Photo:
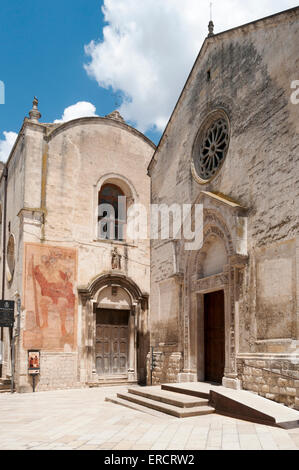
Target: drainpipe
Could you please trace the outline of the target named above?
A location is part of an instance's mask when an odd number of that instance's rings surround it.
[[[2,247],[3,250],[2,255],[2,294],[1,296],[2,300],[5,300],[5,279],[6,257],[6,230],[7,208],[7,189],[8,175],[8,171],[7,164],[4,168],[3,172],[4,182],[4,192],[3,211],[2,230],[3,228]],[[1,328],[1,341],[3,344],[3,328]],[[0,379],[2,376],[2,364],[0,364]]]
[[[3,220],[3,237],[2,244],[3,250],[3,254],[2,279],[2,300],[5,300],[5,279],[6,257],[6,230],[7,208],[7,190],[8,170],[6,165],[3,171],[4,181],[4,189]]]

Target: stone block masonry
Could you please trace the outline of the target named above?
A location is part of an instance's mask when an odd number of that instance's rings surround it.
[[[59,389],[82,388],[84,385],[77,380],[77,354],[71,353],[53,353],[41,352],[41,366],[40,375],[37,382],[37,391],[43,391]]]
[[[237,359],[238,371],[238,376],[242,383],[242,389],[251,391],[271,400],[278,402],[295,409],[299,410],[299,374],[298,365],[294,359],[275,360],[266,358],[262,359],[241,359]]]
[[[147,384],[151,386],[151,376],[152,378],[152,385],[155,385],[163,383],[176,383],[178,379],[178,374],[181,372],[183,363],[182,354],[179,352],[159,351],[155,351],[153,356],[153,366],[152,375],[150,367],[151,363],[151,354],[149,353],[147,357]]]

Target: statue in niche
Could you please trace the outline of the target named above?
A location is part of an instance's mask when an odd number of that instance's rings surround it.
[[[116,269],[120,270],[121,268],[121,256],[118,252],[117,248],[114,248],[111,253],[112,256],[111,261],[112,268],[113,270]]]

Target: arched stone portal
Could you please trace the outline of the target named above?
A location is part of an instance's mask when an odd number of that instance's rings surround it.
[[[141,382],[146,383],[146,358],[149,348],[148,313],[148,295],[141,292],[136,283],[122,274],[111,273],[97,277],[86,287],[79,287],[78,291],[81,302],[79,313],[79,332],[81,329],[81,360],[80,371],[81,379],[87,383]]]
[[[203,247],[196,253],[190,252],[185,256],[184,279],[185,292],[184,301],[184,334],[183,338],[184,352],[184,370],[179,376],[179,381],[211,381],[220,382],[224,385],[233,388],[239,388],[236,364],[238,329],[238,291],[244,268],[247,263],[247,255],[241,249],[244,245],[245,236],[239,228],[244,219],[238,219],[244,213],[233,211],[231,207],[224,207],[223,202],[215,207],[215,203],[207,196],[204,201]]]

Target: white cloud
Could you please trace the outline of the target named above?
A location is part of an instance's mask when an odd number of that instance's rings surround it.
[[[99,86],[123,91],[123,102],[119,109],[124,118],[134,122],[142,132],[153,126],[162,131],[167,122],[205,37],[209,20],[209,0],[104,0],[103,12],[107,23],[103,31],[104,38],[102,42],[93,41],[85,47],[86,54],[90,57],[90,61],[85,67],[88,74],[98,82]],[[288,0],[252,0],[248,2],[241,0],[213,0],[213,17],[216,33],[257,19],[291,7],[296,6],[296,2]]]
[[[4,162],[4,164],[7,160],[12,149],[17,138],[18,134],[14,132],[9,132],[3,131],[4,139],[0,141],[0,161]]]
[[[70,106],[65,109],[61,119],[59,120],[55,120],[54,123],[61,123],[69,121],[75,119],[83,117],[90,117],[97,116],[96,113],[96,107],[91,103],[82,101]]]
[[[87,117],[96,116],[96,107],[91,103],[82,101],[68,107],[64,111],[61,120],[55,120],[54,123],[61,123],[69,121],[78,118],[83,117]],[[0,161],[6,162],[18,135],[17,133],[13,132],[9,132],[3,131],[4,139],[0,140]]]

